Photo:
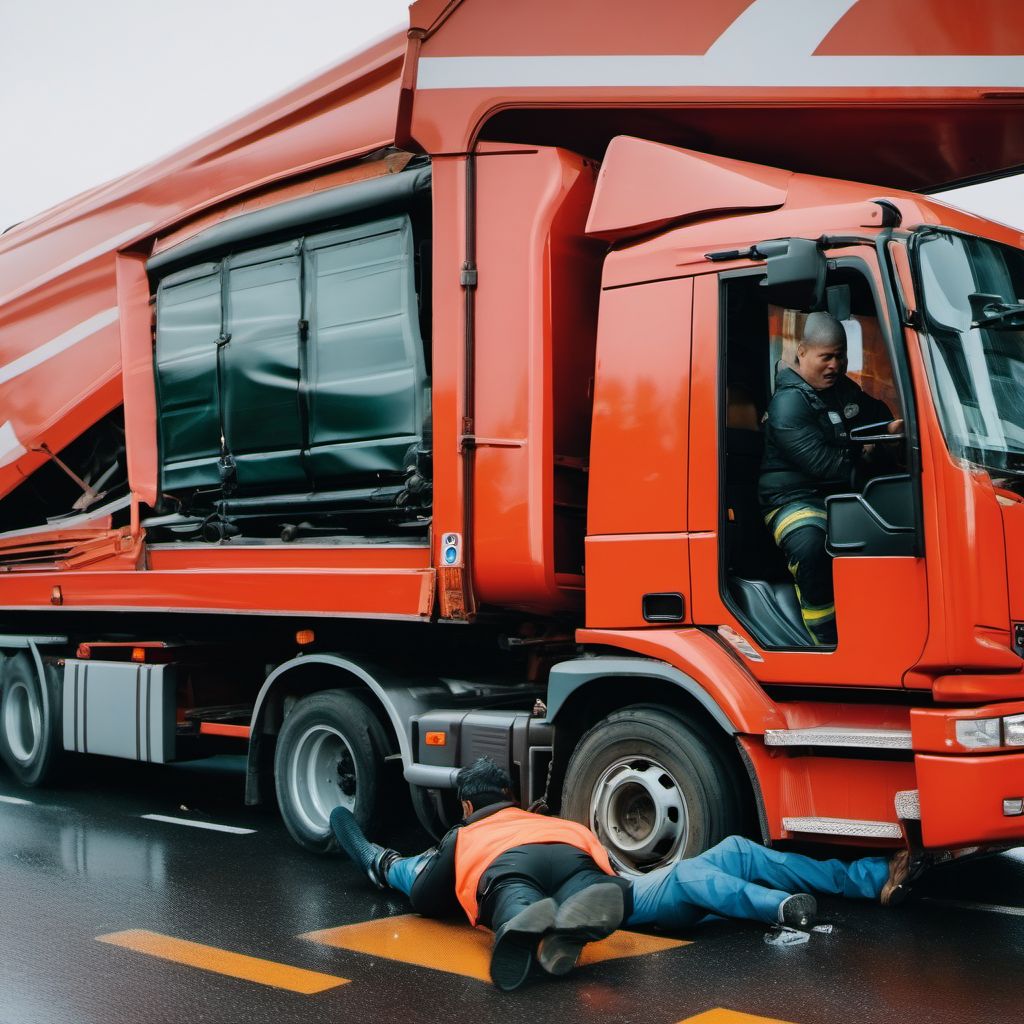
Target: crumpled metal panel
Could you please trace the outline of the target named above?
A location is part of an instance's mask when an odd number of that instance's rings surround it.
[[[427,382],[414,279],[414,237],[409,216],[398,216],[263,247],[173,274],[158,289],[157,365],[164,490],[220,487],[222,453],[234,461],[227,478],[234,493],[278,495],[397,481],[404,471],[408,448],[420,442],[428,406]]]
[[[305,435],[299,407],[299,321],[301,317],[301,242],[295,241],[248,252],[225,262],[226,343],[221,348],[221,387],[226,446],[235,459],[238,489],[294,489],[304,487],[306,480],[301,461]]]
[[[218,263],[207,263],[172,276],[162,281],[157,294],[157,325],[155,357],[158,383],[159,430],[162,470],[162,486],[165,491],[215,485],[219,482],[218,461],[220,454],[219,396],[217,386],[217,342],[221,329],[221,289]]]
[[[309,381],[309,465],[317,484],[359,474],[403,471],[406,449],[420,440],[425,412],[425,366],[419,330],[413,271],[413,234],[409,217],[397,217],[308,239],[307,306],[310,323]]]

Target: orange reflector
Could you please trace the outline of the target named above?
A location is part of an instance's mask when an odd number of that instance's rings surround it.
[[[133,647],[131,653],[131,660],[134,662],[145,662],[146,656],[146,650],[142,647]]]
[[[250,734],[250,726],[212,722],[201,722],[199,728],[200,734],[232,737],[241,738],[249,738]]]
[[[89,644],[85,643],[80,643],[77,648],[76,655],[79,659],[89,659],[91,656],[91,648]]]
[[[307,645],[312,644],[315,640],[315,634],[313,630],[307,629],[297,630],[295,637],[297,645]]]
[[[425,744],[429,746],[446,746],[446,733],[442,731],[428,731],[425,735]]]

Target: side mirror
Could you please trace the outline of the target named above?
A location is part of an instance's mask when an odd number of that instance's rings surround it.
[[[825,291],[826,261],[815,240],[794,237],[761,242],[752,248],[751,255],[755,258],[764,258],[767,263],[767,274],[761,285],[770,303],[806,311],[821,309]]]
[[[867,424],[852,428],[848,433],[849,441],[860,443],[877,443],[899,441],[905,440],[906,436],[905,430],[897,433],[888,433],[886,429],[889,423],[894,421],[882,421],[877,423]]]

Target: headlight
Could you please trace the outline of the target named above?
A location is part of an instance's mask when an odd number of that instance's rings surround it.
[[[1020,714],[1003,718],[1004,735],[1004,744],[1008,746],[1024,746],[1024,714]]]
[[[956,722],[955,730],[957,742],[967,748],[1000,747],[1000,718],[991,719],[961,720]]]

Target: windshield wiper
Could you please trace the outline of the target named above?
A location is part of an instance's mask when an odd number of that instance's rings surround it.
[[[1001,296],[981,293],[972,293],[969,297],[973,319],[971,325],[973,329],[982,328],[997,329],[1024,329],[1024,303],[1010,303],[1003,300]]]

